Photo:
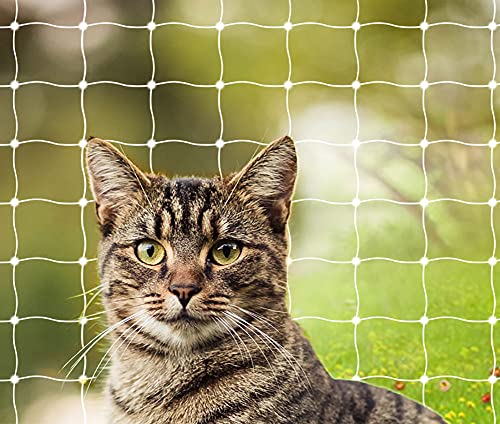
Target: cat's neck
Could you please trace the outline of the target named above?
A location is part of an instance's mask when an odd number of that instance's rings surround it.
[[[144,344],[132,343],[120,345],[112,355],[111,380],[120,381],[126,376],[126,380],[139,383],[141,379],[161,381],[164,387],[171,385],[177,388],[186,382],[214,378],[218,378],[223,374],[228,374],[245,370],[252,370],[256,368],[262,370],[276,368],[277,363],[290,368],[290,363],[296,361],[297,351],[301,347],[296,344],[302,340],[302,336],[298,327],[287,314],[282,314],[276,321],[269,318],[253,321],[246,327],[239,328],[233,333],[204,345],[190,347],[178,345],[165,346],[160,350]]]

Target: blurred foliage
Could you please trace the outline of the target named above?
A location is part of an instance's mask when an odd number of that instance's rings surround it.
[[[213,175],[218,173],[216,139],[269,141],[289,131],[285,89],[228,83],[241,80],[280,86],[290,76],[284,29],[227,24],[244,21],[277,27],[289,19],[288,0],[226,0],[224,4],[221,46],[223,69],[220,62],[216,29],[171,25],[159,26],[153,33],[155,80],[212,85],[222,77],[226,85],[221,94],[222,123],[219,116],[217,89],[174,84],[157,85],[152,98],[155,126],[150,115],[148,90],[94,81],[117,81],[123,84],[147,84],[153,73],[148,30],[91,24],[83,37],[88,85],[83,98],[86,127],[82,115],[79,82],[84,76],[80,29],[25,25],[15,34],[20,82],[45,81],[74,87],[25,84],[15,94],[18,128],[13,114],[13,91],[7,86],[15,77],[12,30],[0,27],[0,262],[9,260],[15,251],[12,208],[6,204],[16,193],[12,148],[7,144],[15,137],[24,142],[15,152],[19,199],[46,198],[69,203],[91,195],[82,175],[79,140],[90,135],[130,143],[122,150],[146,170],[149,166],[149,150],[141,145],[150,140],[186,140],[208,146],[195,146],[178,142],[160,144],[153,151],[153,168],[168,175]],[[491,169],[498,170],[499,155],[480,145],[497,136],[491,113],[489,88],[431,84],[443,80],[483,85],[496,78],[491,45],[497,59],[500,52],[500,31],[494,32],[490,46],[490,30],[447,25],[431,26],[425,35],[429,86],[424,99],[428,128],[426,132],[421,88],[379,84],[363,85],[357,93],[360,141],[388,140],[413,146],[372,142],[362,145],[355,155],[349,144],[358,135],[352,84],[357,72],[352,25],[357,15],[355,0],[291,0],[293,24],[315,21],[347,28],[298,25],[289,32],[292,82],[319,81],[343,87],[306,83],[295,85],[288,94],[293,136],[298,142],[300,162],[297,199],[311,197],[336,202],[350,202],[357,194],[355,159],[359,169],[359,199],[385,198],[402,202],[417,202],[421,199],[454,198],[483,203],[499,193]],[[386,81],[416,86],[426,77],[420,24],[425,18],[425,0],[360,0],[359,22],[384,22],[416,28],[366,25],[357,34],[360,82]],[[66,261],[96,256],[97,236],[92,203],[85,208],[83,218],[87,248],[84,253],[79,206],[32,202],[21,203],[15,215],[20,258],[41,256]],[[430,203],[425,216],[429,257],[447,256],[484,261],[494,252],[489,206],[449,202]],[[425,254],[421,206],[370,202],[358,207],[359,257],[384,257],[416,261]],[[376,316],[418,320],[425,310],[421,266],[374,261],[363,263],[357,271],[361,317]],[[82,309],[80,265],[24,261],[15,270],[19,317],[44,315],[60,319],[77,319]],[[420,324],[371,320],[362,322],[357,331],[361,373],[414,379],[425,371]],[[357,313],[353,266],[306,261],[292,264],[290,273],[294,317],[315,316],[349,320]],[[488,266],[434,261],[425,271],[430,317],[451,315],[485,321],[492,313],[493,303]],[[352,207],[314,202],[295,203],[291,227],[293,258],[312,256],[349,261],[356,255],[357,243]],[[426,335],[430,375],[451,374],[471,378],[486,378],[493,362],[488,324],[431,320]],[[20,375],[40,374],[63,378],[62,366],[80,346],[79,325],[28,319],[16,328]],[[304,319],[301,323],[333,376],[351,378],[357,368],[352,325]],[[451,389],[444,394],[433,379],[426,389],[426,401],[455,422],[491,422],[491,413],[480,397],[489,385],[451,380]],[[155,21],[213,26],[221,17],[220,0],[156,0]],[[87,23],[108,22],[143,26],[152,19],[151,0],[87,0]],[[428,22],[454,22],[483,27],[493,20],[492,0],[429,0]],[[74,26],[83,19],[82,0],[19,0],[19,23],[38,22]],[[21,422],[47,393],[75,393],[75,385],[23,379],[16,390]],[[256,151],[256,144],[241,142],[226,145],[220,153],[223,172],[239,169]],[[0,320],[8,320],[16,309],[10,264],[0,264]],[[0,381],[10,378],[15,366],[11,324],[0,323]],[[0,382],[0,423],[13,423],[12,384]],[[15,0],[1,0],[0,25],[8,26],[15,16]],[[89,263],[82,278],[87,291],[98,285],[94,262]],[[421,400],[421,384],[408,382],[404,393]],[[103,352],[91,350],[87,375],[93,371]],[[418,143],[423,139],[444,141],[428,146],[423,157]],[[102,327],[94,321],[87,329],[87,341]],[[498,207],[491,216],[496,232],[500,227]],[[376,379],[370,382],[393,387],[392,380]],[[460,140],[472,145],[451,144],[444,140]],[[34,141],[47,140],[67,145],[51,145]],[[71,376],[77,378],[83,369],[79,366]],[[492,96],[496,114],[499,96]],[[100,312],[97,304],[88,313]]]

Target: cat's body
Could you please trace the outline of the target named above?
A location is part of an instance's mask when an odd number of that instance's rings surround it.
[[[145,175],[110,145],[99,140],[89,141],[88,165],[103,237],[100,244],[99,267],[113,346],[107,393],[112,424],[293,423],[385,424],[408,423],[445,423],[438,415],[418,404],[394,393],[362,383],[331,379],[297,325],[289,316],[285,307],[287,242],[286,227],[296,174],[296,158],[293,142],[286,137],[269,146],[238,174],[222,179],[170,179],[157,175]]]
[[[438,416],[420,405],[394,393],[362,383],[331,379],[316,357],[295,323],[289,321],[286,336],[280,339],[272,337],[293,355],[302,368],[274,350],[261,346],[270,364],[251,340],[246,341],[256,367],[243,360],[233,340],[227,340],[204,351],[180,356],[164,356],[134,348],[122,352],[118,351],[112,369],[108,392],[114,423],[127,424],[188,423],[255,423],[301,423],[377,424],[424,423],[442,423]]]

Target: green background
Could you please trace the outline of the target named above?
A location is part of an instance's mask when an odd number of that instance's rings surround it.
[[[500,154],[484,144],[497,135],[491,111],[488,82],[496,77],[491,48],[499,60],[500,34],[485,27],[494,19],[493,0],[428,0],[427,23],[455,22],[463,25],[431,25],[425,36],[429,87],[425,94],[426,128],[419,84],[426,76],[420,25],[426,14],[425,0],[359,0],[359,23],[385,22],[392,25],[363,25],[357,34],[360,82],[385,81],[398,84],[363,84],[357,93],[360,142],[364,142],[356,153],[360,199],[389,199],[400,203],[373,201],[361,203],[356,216],[360,259],[381,257],[418,263],[402,263],[379,260],[363,261],[356,271],[350,262],[358,249],[352,200],[357,194],[355,159],[351,144],[358,130],[351,84],[356,78],[357,66],[352,25],[356,19],[358,6],[355,0],[291,0],[291,21],[297,25],[290,31],[291,81],[296,83],[287,96],[293,136],[298,142],[300,166],[296,199],[316,198],[332,202],[307,201],[294,203],[291,225],[293,259],[314,257],[347,263],[298,260],[289,265],[293,317],[321,317],[345,323],[306,318],[299,320],[331,375],[351,379],[358,369],[352,320],[357,310],[356,280],[362,321],[356,331],[360,376],[389,376],[367,380],[393,389],[396,380],[418,380],[424,374],[426,364],[420,320],[426,308],[421,259],[426,247],[420,202],[426,193],[431,202],[425,212],[429,258],[460,258],[477,264],[448,260],[431,261],[424,272],[429,322],[425,329],[428,383],[425,387],[425,403],[458,423],[493,423],[492,405],[481,400],[491,389],[487,379],[494,363],[491,340],[499,347],[498,331],[485,321],[497,311],[494,293],[499,287],[498,268],[484,263],[495,254],[495,238],[500,230],[500,211],[485,204],[492,197],[500,198],[493,171],[498,169]],[[174,84],[157,85],[151,100],[156,124],[153,129],[148,89],[93,81],[116,81],[124,84],[145,85],[152,75],[148,29],[92,24],[83,35],[89,85],[84,94],[85,130],[77,84],[84,76],[78,24],[84,15],[82,0],[51,1],[19,0],[19,22],[45,22],[74,28],[34,25],[22,26],[16,35],[20,82],[45,81],[63,86],[36,83],[22,85],[15,93],[18,128],[13,111],[13,93],[8,84],[16,77],[10,25],[14,18],[14,0],[0,2],[0,423],[15,423],[10,378],[16,368],[10,320],[16,309],[10,261],[16,250],[10,199],[17,195],[11,139],[22,141],[14,153],[20,203],[15,212],[19,258],[42,257],[73,262],[82,257],[84,243],[79,206],[23,200],[41,198],[77,203],[85,191],[78,140],[92,136],[124,142],[123,151],[144,169],[149,169],[148,140],[185,140],[202,146],[173,141],[159,144],[153,149],[153,168],[168,175],[215,175],[218,171],[216,141],[221,133],[216,83],[221,74],[216,25],[222,13],[219,0],[157,0],[155,22],[181,22],[213,28],[197,28],[175,24],[160,26],[153,32],[156,81],[184,81],[209,87]],[[289,15],[289,0],[226,1],[221,38],[224,89],[220,93],[224,141],[249,140],[266,143],[289,132],[285,83],[289,75],[284,25]],[[83,308],[80,264],[29,260],[15,267],[19,317],[44,316],[62,320],[77,320]],[[80,347],[80,325],[30,318],[15,328],[20,376],[42,375],[64,379],[61,367]],[[34,378],[22,380],[16,387],[16,399],[21,423],[80,422],[79,384]],[[87,1],[87,23],[106,21],[143,27],[152,17],[151,1]],[[240,169],[259,145],[242,141],[225,145],[220,154],[223,172]],[[88,258],[95,257],[98,237],[92,202],[82,213]],[[99,382],[86,395],[89,422],[100,423]],[[84,268],[83,281],[87,291],[98,285],[94,261]],[[422,402],[422,383],[409,381],[401,392]],[[91,376],[104,351],[101,345],[89,353],[87,374]],[[104,327],[97,319],[87,326],[86,341]],[[432,142],[426,150],[424,162],[418,142],[425,137]],[[70,376],[77,379],[83,370],[80,364]],[[442,379],[449,383],[449,391],[439,390]],[[251,22],[271,28],[228,23]],[[500,96],[492,95],[496,115]],[[88,314],[100,312],[99,304],[90,307]],[[492,400],[500,406],[497,388]],[[465,203],[433,199],[462,199]],[[461,83],[433,84],[439,80]],[[303,23],[322,22],[330,27]],[[254,81],[264,86],[234,81]]]

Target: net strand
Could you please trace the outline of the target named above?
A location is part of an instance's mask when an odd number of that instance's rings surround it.
[[[19,304],[19,300],[16,281],[16,267],[18,263],[19,241],[16,223],[16,203],[12,204],[12,223],[15,240],[15,246],[14,255],[10,262],[12,265],[12,284],[14,295],[15,305],[14,314],[10,321],[12,325],[12,341],[14,354],[15,364],[14,372],[9,381],[12,383],[12,401],[15,419],[15,423],[19,424],[19,417],[16,399],[16,387],[19,381],[18,373],[19,369],[19,358],[16,340],[16,327],[19,321],[18,316]],[[15,185],[14,199],[18,198],[19,188],[19,181],[16,166],[16,150],[18,146],[17,142],[19,131],[19,125],[16,101],[16,90],[12,90],[12,103],[15,126],[14,141],[12,144],[12,162]],[[18,80],[19,70],[19,64],[16,47],[16,31],[12,31],[12,46],[15,65],[15,80]],[[15,0],[15,21],[17,21],[19,10],[18,0]]]
[[[428,16],[428,0],[424,0],[424,18],[422,28],[422,51],[424,62],[424,73],[421,98],[424,123],[424,132],[421,144],[422,150],[422,170],[424,177],[424,192],[421,215],[422,228],[424,237],[424,250],[421,262],[422,269],[421,273],[423,296],[424,294],[424,309],[422,317],[419,322],[422,324],[422,346],[424,358],[424,369],[420,381],[422,385],[422,403],[426,406],[425,395],[425,389],[426,385],[429,380],[428,375],[428,355],[425,334],[425,330],[429,320],[427,316],[428,310],[428,295],[427,291],[425,273],[428,262],[428,236],[427,232],[425,211],[428,204],[428,192],[429,186],[426,165],[425,153],[428,146],[428,132],[429,128],[426,105],[426,86],[428,78],[428,61],[426,47],[426,28]]]
[[[292,1],[288,0],[288,18],[286,23],[284,26],[286,34],[285,35],[285,46],[288,64],[288,76],[287,80],[284,84],[285,92],[285,104],[288,122],[288,136],[292,137],[292,123],[289,99],[289,94],[292,87],[292,60],[289,45],[289,30],[292,26]],[[290,265],[292,264],[291,254],[292,250],[292,237],[290,225],[288,222],[286,227],[287,233],[288,248],[287,255],[287,276],[288,274]],[[292,311],[293,302],[290,284],[287,279],[286,285],[288,300],[288,312],[291,313]]]
[[[492,191],[490,217],[490,221],[493,244],[490,262],[490,282],[493,301],[492,312],[489,322],[491,326],[490,331],[490,341],[492,353],[492,372],[489,380],[490,384],[490,397],[494,424],[497,420],[494,399],[494,384],[496,381],[496,374],[497,362],[494,339],[494,327],[497,321],[496,314],[496,307],[497,303],[494,276],[494,268],[497,262],[496,257],[496,248],[497,242],[494,221],[494,206],[496,203],[496,187],[497,183],[494,165],[494,147],[496,143],[493,143],[490,147],[490,164],[493,184]],[[491,81],[494,82],[496,77],[496,70],[497,66],[494,47],[494,31],[496,24],[490,27],[490,49],[493,68]],[[490,97],[490,106],[492,121],[492,133],[491,140],[495,140],[497,123],[494,106],[494,96],[495,90],[491,88]],[[496,19],[496,0],[492,0],[493,11],[492,12],[492,19],[491,23],[495,23]]]
[[[148,25],[149,33],[149,51],[151,59],[151,63],[152,69],[151,78],[147,85],[149,92],[149,108],[151,119],[151,137],[147,144],[149,148],[149,162],[150,172],[154,174],[153,163],[153,150],[156,145],[156,122],[153,101],[154,91],[157,85],[155,80],[156,74],[156,62],[154,52],[153,43],[154,31],[156,27],[155,19],[156,15],[156,4],[155,0],[151,0],[152,11],[151,20]]]
[[[217,49],[219,60],[220,71],[219,75],[219,79],[215,85],[217,92],[217,106],[219,118],[220,128],[218,140],[214,143],[217,149],[217,165],[220,178],[223,179],[223,174],[221,161],[222,159],[222,149],[225,145],[224,136],[224,121],[221,103],[222,91],[225,85],[224,80],[224,64],[221,39],[222,39],[222,32],[224,28],[223,17],[224,19],[224,1],[220,0],[219,3],[220,10],[219,21],[216,26],[217,32]]]
[[[489,25],[473,25],[456,22],[446,21],[428,23],[428,27],[453,26],[469,29],[490,29]],[[324,23],[311,21],[292,23],[292,28],[304,26],[318,26],[331,29],[336,29],[351,30],[353,25],[332,25]],[[421,29],[421,25],[400,25],[389,22],[379,21],[359,23],[360,28],[371,26],[385,26],[402,29]],[[156,23],[157,28],[168,26],[182,26],[197,29],[217,29],[217,25],[197,25],[185,22],[175,21]],[[265,29],[282,30],[284,25],[266,25],[245,21],[224,23],[224,27],[243,26],[250,26]],[[100,26],[114,26],[129,29],[148,29],[148,25],[127,25],[116,22],[104,21],[86,24],[88,28]],[[61,29],[79,29],[79,25],[63,25],[40,21],[19,23],[19,28],[36,25],[37,26],[46,26]],[[0,29],[11,29],[11,26],[0,25]]]
[[[82,72],[82,79],[80,85],[80,105],[83,125],[82,132],[82,137],[80,143],[80,159],[83,188],[81,200],[79,201],[80,211],[80,222],[83,245],[82,250],[82,255],[78,262],[80,266],[80,283],[82,294],[82,308],[81,317],[79,321],[80,327],[80,343],[82,350],[85,346],[85,338],[86,324],[89,320],[86,318],[87,298],[87,292],[85,286],[85,267],[88,262],[86,257],[87,253],[87,240],[85,226],[85,212],[87,192],[87,185],[85,169],[85,152],[87,128],[87,119],[85,109],[85,90],[87,86],[86,80],[87,76],[87,62],[85,50],[85,31],[87,28],[86,17],[87,19],[87,0],[82,0],[83,11],[82,20],[80,26],[80,47],[83,67]],[[87,381],[86,373],[87,375],[88,359],[85,353],[82,359],[82,368],[81,375],[78,380],[80,383],[80,400],[83,420],[83,424],[87,424],[87,413],[85,405],[85,384]]]
[[[356,313],[352,320],[354,327],[353,339],[356,356],[356,368],[353,380],[360,380],[360,356],[357,335],[358,326],[360,322],[359,314],[360,310],[360,301],[358,285],[358,267],[360,263],[359,259],[360,247],[360,239],[358,225],[358,211],[360,191],[360,179],[358,165],[358,150],[360,146],[359,140],[360,134],[360,120],[358,108],[358,94],[360,71],[360,63],[358,51],[358,37],[360,9],[360,1],[356,0],[356,17],[355,22],[352,27],[354,31],[354,40],[353,45],[356,62],[356,73],[355,84],[351,85],[354,89],[353,93],[353,103],[356,123],[355,138],[352,143],[353,153],[353,162],[355,174],[356,188],[355,198],[353,201],[354,210],[353,219],[356,241],[356,254],[352,261],[354,268],[353,274],[354,276],[354,287],[356,298]]]
[[[319,81],[309,80],[305,80],[292,82],[288,80],[283,84],[273,84],[247,80],[223,81],[223,87],[238,85],[250,85],[265,88],[287,88],[286,85],[290,83],[290,88],[295,86],[310,85],[323,86],[331,88],[338,88],[351,89],[353,84],[336,84]],[[104,80],[86,82],[87,86],[112,85],[128,88],[141,89],[150,88],[152,80],[145,84],[135,84],[116,81]],[[170,80],[154,82],[154,87],[169,85],[182,85],[197,88],[212,88],[219,89],[220,80],[214,84],[202,84],[179,80]],[[484,84],[475,84],[449,80],[441,80],[435,81],[427,82],[428,86],[455,85],[467,88],[490,89],[490,83]],[[402,84],[391,81],[377,80],[358,82],[360,87],[374,85],[384,85],[393,86],[399,88],[418,89],[422,88],[421,83],[417,84]],[[60,88],[76,89],[80,87],[80,83],[76,84],[65,84],[47,81],[34,80],[28,81],[16,81],[19,87],[23,86],[38,85],[45,85]],[[0,88],[11,88],[11,84],[0,84]],[[412,145],[409,143],[401,143],[404,145]]]
[[[155,141],[155,145],[178,143],[199,147],[218,147],[217,142],[196,142],[180,139],[166,139],[164,140]],[[451,139],[442,139],[438,140],[428,141],[428,145],[447,143],[467,146],[470,147],[484,148],[491,147],[492,140],[486,143],[474,143]],[[80,142],[76,143],[63,143],[49,140],[39,139],[32,139],[28,140],[16,141],[19,146],[25,144],[39,143],[68,148],[81,147]],[[294,142],[298,145],[306,143],[311,144],[321,144],[339,148],[343,148],[347,147],[352,148],[352,143],[336,143],[331,141],[318,139],[299,139]],[[359,145],[378,143],[383,143],[405,147],[421,147],[421,143],[403,143],[392,140],[380,139],[367,140],[359,141]],[[246,139],[233,139],[224,141],[224,145],[239,143],[245,143],[254,144],[262,146],[266,146],[269,142]],[[108,139],[108,141],[119,146],[138,147],[148,147],[148,143],[138,143],[126,142],[118,140]],[[12,147],[12,143],[0,143],[0,147]]]

